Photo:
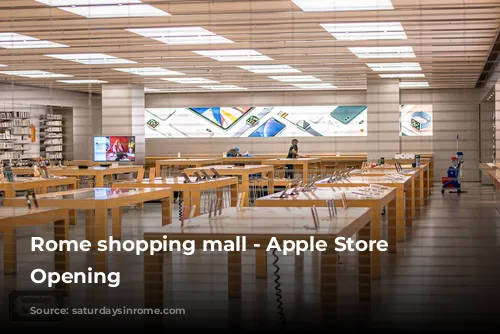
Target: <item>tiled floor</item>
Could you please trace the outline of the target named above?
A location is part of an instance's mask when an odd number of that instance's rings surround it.
[[[500,216],[493,188],[473,183],[466,183],[467,194],[441,194],[439,188],[435,188],[430,201],[422,210],[413,227],[407,229],[407,241],[398,245],[398,255],[383,254],[383,278],[373,284],[373,301],[359,304],[357,297],[357,257],[355,253],[343,254],[339,283],[339,304],[337,322],[355,328],[369,323],[378,328],[395,328],[416,330],[431,327],[442,329],[461,328],[473,324],[477,329],[499,319],[500,315],[497,305],[500,300]],[[269,276],[267,280],[254,278],[253,252],[247,252],[243,259],[243,296],[241,301],[228,301],[226,289],[226,263],[224,254],[197,254],[190,257],[174,254],[174,272],[166,276],[165,308],[186,308],[186,315],[165,318],[169,324],[181,324],[186,328],[202,326],[223,327],[241,319],[246,327],[281,326],[276,306],[272,260],[269,254]],[[143,307],[143,257],[124,253],[111,253],[111,271],[121,271],[121,285],[115,288],[86,284],[72,285],[66,307]],[[318,257],[306,254],[303,272],[296,271],[293,256],[280,257],[281,288],[287,325],[293,328],[294,324],[317,323],[319,314],[318,276],[317,271]],[[18,233],[19,243],[18,259],[20,266],[16,276],[0,275],[1,321],[8,320],[8,293],[13,290],[45,290],[29,280],[32,269],[41,268],[50,271],[53,267],[52,254],[36,254],[29,251],[30,236],[36,235],[52,238],[51,226],[27,228]],[[140,239],[144,226],[159,225],[160,205],[156,203],[147,203],[142,210],[128,208],[124,210],[124,239]],[[71,271],[84,271],[93,262],[89,253],[71,253]],[[142,317],[108,317],[110,323],[143,325]],[[79,224],[71,227],[71,239],[84,239],[84,224],[82,215]],[[89,325],[93,318],[79,317],[64,320],[68,326]]]

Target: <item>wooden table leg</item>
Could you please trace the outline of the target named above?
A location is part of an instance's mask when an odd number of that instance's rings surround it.
[[[275,193],[274,186],[274,180],[275,176],[274,169],[271,169],[273,170],[267,172],[268,184],[268,195],[273,194]]]
[[[163,298],[164,294],[163,279],[163,252],[158,252],[151,256],[147,251],[144,255],[144,307],[148,309],[163,309]],[[149,314],[145,316],[145,322],[147,326],[162,326],[163,315],[153,314]]]
[[[194,214],[194,217],[199,216],[201,211],[201,207],[200,209],[201,203],[201,192],[198,190],[193,190],[189,193],[191,193],[190,197],[191,197],[190,207],[188,209],[187,216],[185,217],[189,217],[189,214],[191,213],[191,209],[193,206],[197,206],[196,207]]]
[[[420,202],[420,206],[424,206],[425,204],[425,186],[424,174],[423,170],[420,170],[419,175],[419,186],[420,190],[419,192]]]
[[[104,187],[104,175],[102,174],[96,174],[95,179],[95,186],[96,188],[100,188]]]
[[[224,203],[223,188],[220,187],[215,189],[216,194],[216,198],[217,202],[216,202],[218,206],[217,208],[219,209],[224,208]]]
[[[96,203],[93,231],[94,239],[93,244],[94,244],[101,240],[108,240],[108,213],[107,206],[103,203]],[[106,251],[100,252],[96,251],[95,258],[95,271],[102,272],[108,272],[108,252]]]
[[[122,218],[121,209],[122,208],[118,207],[111,210],[112,214],[112,233],[113,239],[120,240],[122,239]]]
[[[396,220],[397,214],[397,201],[395,197],[394,199],[390,201],[387,207],[388,221],[388,252],[393,253],[397,253],[397,218]]]
[[[240,298],[241,296],[242,277],[241,268],[242,257],[241,256],[241,252],[237,251],[232,252],[228,252],[228,292],[229,298]]]
[[[55,267],[55,271],[62,275],[64,273],[69,271],[69,251],[55,251],[54,254]],[[54,221],[54,241],[70,240],[69,233],[69,219],[65,220]],[[70,285],[61,281],[56,284],[56,290],[61,290],[65,292],[68,292]]]
[[[381,234],[381,207],[377,205],[371,205],[371,224],[370,226],[371,240],[381,240],[382,235]],[[375,248],[372,253],[372,271],[371,275],[372,279],[380,279],[381,274],[380,251]]]
[[[5,189],[4,192],[4,197],[7,198],[15,198],[16,196],[16,192],[14,190],[10,189]]]
[[[428,198],[431,194],[431,181],[430,172],[430,168],[428,165],[428,169],[426,173],[427,175],[426,179],[427,183],[427,196]]]
[[[242,177],[242,186],[241,191],[245,193],[246,193],[244,200],[243,207],[249,207],[250,190],[249,185],[249,175],[247,174],[243,174]]]
[[[360,300],[371,300],[371,288],[372,256],[371,252],[368,250],[364,251],[360,251],[358,258],[358,267],[359,265],[358,273],[359,295]],[[358,235],[358,240],[363,240],[369,243],[371,236],[371,224],[369,221],[360,231]]]
[[[257,279],[258,278],[266,278],[267,276],[267,253],[265,249],[256,249],[255,252],[255,257],[256,268],[255,270]]]
[[[6,230],[3,232],[4,248],[4,273],[10,275],[15,274],[17,269],[17,247],[16,232],[15,228],[10,230]]]
[[[330,321],[334,321],[336,317],[337,307],[337,263],[338,253],[336,252],[334,247],[328,247],[325,251],[321,253],[320,276],[320,300],[322,312],[325,319],[329,319]]]
[[[412,211],[413,199],[411,195],[411,188],[409,189],[405,189],[405,225],[411,227],[412,225],[413,218]]]
[[[172,206],[172,197],[170,196],[167,198],[162,199],[161,203],[162,207],[162,225],[168,225],[172,224],[172,217],[173,213]]]
[[[309,164],[306,162],[302,165],[303,169],[303,183],[306,184],[308,183],[309,175]]]
[[[405,211],[404,186],[398,186],[396,189],[396,241],[401,242],[405,240]]]
[[[415,205],[416,213],[418,213],[420,212],[421,200],[421,194],[420,181],[419,179],[415,181]]]
[[[416,213],[416,181],[414,176],[412,176],[411,179],[411,192],[412,204],[411,202],[412,208],[412,217],[415,217]]]
[[[85,210],[85,239],[91,242],[93,250],[96,245],[94,241],[93,228],[94,223],[94,219],[95,213],[94,215],[94,210]]]
[[[75,225],[77,224],[77,220],[78,210],[69,210],[69,221],[70,225]]]
[[[237,206],[238,196],[238,184],[233,184],[232,183],[230,192],[231,194],[231,207],[235,207]]]
[[[159,161],[157,160],[155,164],[155,167],[156,177],[161,177],[161,165]]]

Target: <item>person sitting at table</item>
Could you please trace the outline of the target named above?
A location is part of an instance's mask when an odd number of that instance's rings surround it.
[[[310,157],[308,156],[303,156],[298,153],[299,152],[298,145],[298,141],[297,139],[293,139],[291,143],[291,145],[288,152],[287,159],[304,158]],[[286,168],[285,174],[285,178],[293,179],[294,177],[294,165],[285,165],[285,170]]]
[[[243,156],[239,153],[239,148],[235,147],[237,148],[233,148],[228,151],[226,155],[228,156],[226,157],[239,157]]]

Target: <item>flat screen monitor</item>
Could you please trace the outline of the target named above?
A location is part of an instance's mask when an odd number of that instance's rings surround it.
[[[135,162],[135,136],[100,136],[98,137],[94,137],[94,162]]]

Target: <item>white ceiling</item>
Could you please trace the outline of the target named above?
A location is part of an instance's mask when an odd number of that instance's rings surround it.
[[[392,74],[404,74],[401,80],[408,82],[428,82],[430,88],[474,88],[495,40],[500,21],[500,1],[486,0],[392,0],[393,9],[356,11],[304,11],[291,0],[240,1],[236,0],[142,0],[142,4],[153,6],[158,17],[89,18],[64,10],[33,0],[2,1],[0,5],[0,58],[0,72],[25,71],[42,71],[73,76],[61,78],[40,76],[33,78],[0,73],[0,80],[20,84],[72,90],[100,92],[101,84],[78,84],[67,80],[98,80],[110,83],[141,83],[151,90],[174,92],[206,92],[238,89],[251,91],[290,90],[314,89],[319,86],[328,89],[365,89],[367,75]],[[2,48],[2,33],[15,33],[39,39],[38,44],[21,44],[20,48]],[[375,72],[366,63],[401,63],[419,63],[422,71],[406,71],[402,70]],[[257,73],[246,70],[243,66],[288,65],[295,72]],[[112,69],[140,68],[144,67],[164,68],[174,72],[162,71],[153,76],[144,76]],[[97,53],[112,56],[103,60],[99,57],[78,56],[69,60],[57,55]],[[165,78],[202,78],[212,81],[207,84],[193,82],[183,83]],[[296,75],[303,78],[294,82],[274,79],[270,77]],[[358,23],[349,34],[345,33],[346,25],[331,26],[339,23]],[[300,81],[313,76],[321,81]],[[163,30],[143,28],[173,28],[184,29]],[[122,0],[122,7],[130,6],[124,2],[139,2]],[[407,77],[412,73],[419,74],[417,78]],[[117,65],[112,63],[116,58],[121,60]],[[344,0],[354,4],[357,0]],[[195,44],[183,44],[188,40]],[[230,51],[222,54],[218,50]]]

